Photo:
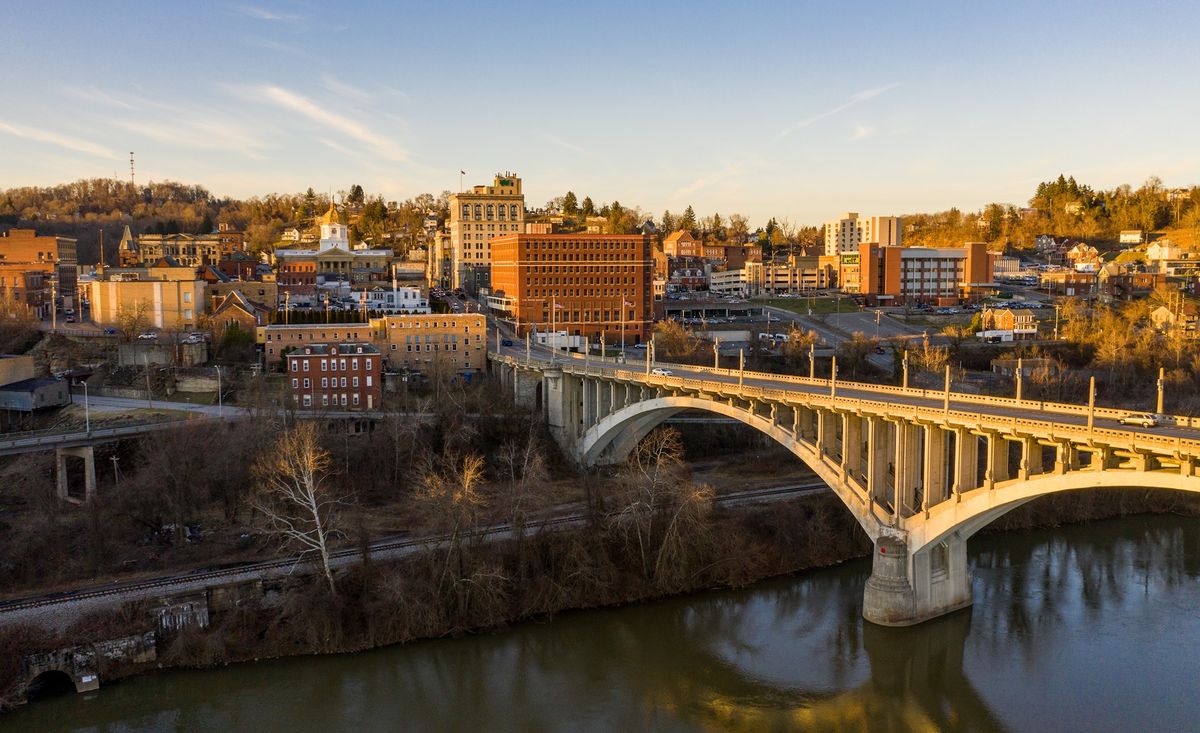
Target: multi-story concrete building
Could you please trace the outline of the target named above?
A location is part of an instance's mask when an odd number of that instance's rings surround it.
[[[369,311],[392,314],[427,314],[431,312],[428,300],[422,293],[421,289],[416,287],[400,287],[394,286],[388,290],[378,287],[353,295]]]
[[[428,286],[445,288],[450,287],[452,280],[451,274],[453,266],[451,239],[449,232],[438,230],[430,236],[427,254],[426,277]]]
[[[348,410],[375,410],[382,405],[382,359],[378,349],[370,343],[358,342],[308,344],[289,353],[287,357],[289,386],[294,405],[307,409]]]
[[[282,356],[301,347],[320,343],[367,342],[371,341],[372,335],[370,324],[364,322],[350,323],[301,324],[297,325],[275,324],[258,327],[256,331],[256,342],[262,349],[265,367],[272,371],[280,368]]]
[[[492,295],[487,302],[493,310],[514,319],[521,334],[535,326],[539,332],[564,331],[571,335],[597,338],[603,333],[610,344],[624,336],[635,344],[648,338],[652,324],[652,237],[648,235],[538,234],[512,234],[492,240]]]
[[[47,283],[49,276],[44,270],[29,267],[24,264],[0,264],[0,298],[11,299],[27,306],[35,317],[42,318],[49,314],[50,300],[50,289]]]
[[[0,266],[20,265],[23,271],[37,270],[52,276],[55,280],[56,296],[72,298],[76,296],[78,277],[78,265],[75,239],[56,236],[39,236],[34,229],[13,229],[5,233],[0,239]]]
[[[452,285],[456,288],[463,288],[472,293],[489,286],[491,255],[491,240],[495,237],[524,232],[524,198],[521,179],[512,173],[496,174],[492,186],[476,186],[470,191],[451,195],[449,228],[452,263]]]
[[[875,304],[924,304],[953,305],[991,292],[992,279],[992,263],[985,242],[971,242],[960,248],[943,248],[883,246],[868,243],[860,244],[859,292]]]
[[[88,282],[92,321],[103,326],[118,326],[126,314],[136,314],[145,318],[151,327],[169,330],[190,330],[196,328],[199,318],[205,311],[205,282],[197,279],[108,279]]]
[[[867,243],[877,244],[883,247],[902,245],[902,218],[893,216],[860,217],[856,212],[848,212],[840,218],[826,222],[824,226],[825,244],[825,255],[830,256],[858,252],[860,244]]]
[[[745,269],[749,286],[748,293],[753,295],[762,294],[772,295],[782,293],[795,293],[829,288],[833,270],[827,265],[821,263],[819,257],[808,257],[790,256],[786,262],[765,263],[755,262],[747,262]]]
[[[382,350],[390,369],[430,374],[442,367],[469,380],[486,370],[487,347],[487,327],[485,314],[468,314],[443,314],[386,316],[370,320],[371,340]]]

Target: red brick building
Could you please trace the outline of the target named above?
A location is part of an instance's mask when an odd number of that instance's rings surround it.
[[[620,342],[622,331],[632,344],[648,339],[652,325],[652,238],[647,235],[558,234],[507,234],[491,239],[491,283],[493,294],[489,299],[490,307],[518,321],[522,336],[533,326],[543,333],[553,330],[597,340],[602,332],[609,343]]]
[[[293,404],[303,409],[347,410],[375,410],[381,407],[383,358],[378,348],[368,342],[307,344],[287,354],[289,381]]]

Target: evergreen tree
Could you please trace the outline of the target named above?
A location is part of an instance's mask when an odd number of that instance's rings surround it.
[[[578,213],[578,203],[577,198],[573,191],[568,191],[563,199],[563,214],[572,215]]]
[[[665,234],[669,234],[674,231],[675,231],[677,224],[675,217],[669,210],[665,210],[662,216],[660,224],[660,230]]]
[[[690,204],[686,209],[682,217],[679,222],[679,229],[686,230],[695,235],[697,227],[697,219],[693,208]]]
[[[596,213],[594,204],[590,196],[584,198],[581,207],[581,213],[585,216],[591,216]]]

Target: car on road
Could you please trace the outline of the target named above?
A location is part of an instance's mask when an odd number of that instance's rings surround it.
[[[153,332],[144,332],[137,337],[137,340],[144,341],[150,341],[157,340],[157,334]]]
[[[873,350],[875,354],[885,354],[886,352],[884,348],[880,346],[876,346]]]
[[[503,338],[501,342],[502,346],[509,347],[513,346],[513,341],[509,338]]]
[[[642,343],[638,343],[633,346],[633,348],[638,349],[645,349],[647,348],[646,344]]]
[[[117,328],[107,327],[103,329],[104,335],[108,335],[113,336],[118,335]]]
[[[65,319],[67,323],[75,323],[77,318],[73,315],[67,315]]]
[[[663,368],[655,368],[650,372],[654,375],[659,376],[673,376],[673,372],[671,370]]]
[[[1130,425],[1139,426],[1147,428],[1156,427],[1160,424],[1161,416],[1153,413],[1129,413],[1119,418],[1119,422],[1124,425]]]

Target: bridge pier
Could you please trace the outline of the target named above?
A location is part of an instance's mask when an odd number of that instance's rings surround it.
[[[876,540],[873,556],[872,573],[864,587],[863,618],[874,624],[897,627],[914,625],[972,605],[971,574],[966,555],[966,540],[955,534],[916,553],[909,553],[905,535],[886,534]]]
[[[94,452],[93,445],[76,447],[61,447],[56,449],[56,466],[57,494],[59,499],[76,503],[87,503],[93,500],[96,490],[96,476]],[[67,461],[67,457],[77,457],[82,459],[84,464],[84,491],[83,498],[72,497],[69,491],[70,485]]]

